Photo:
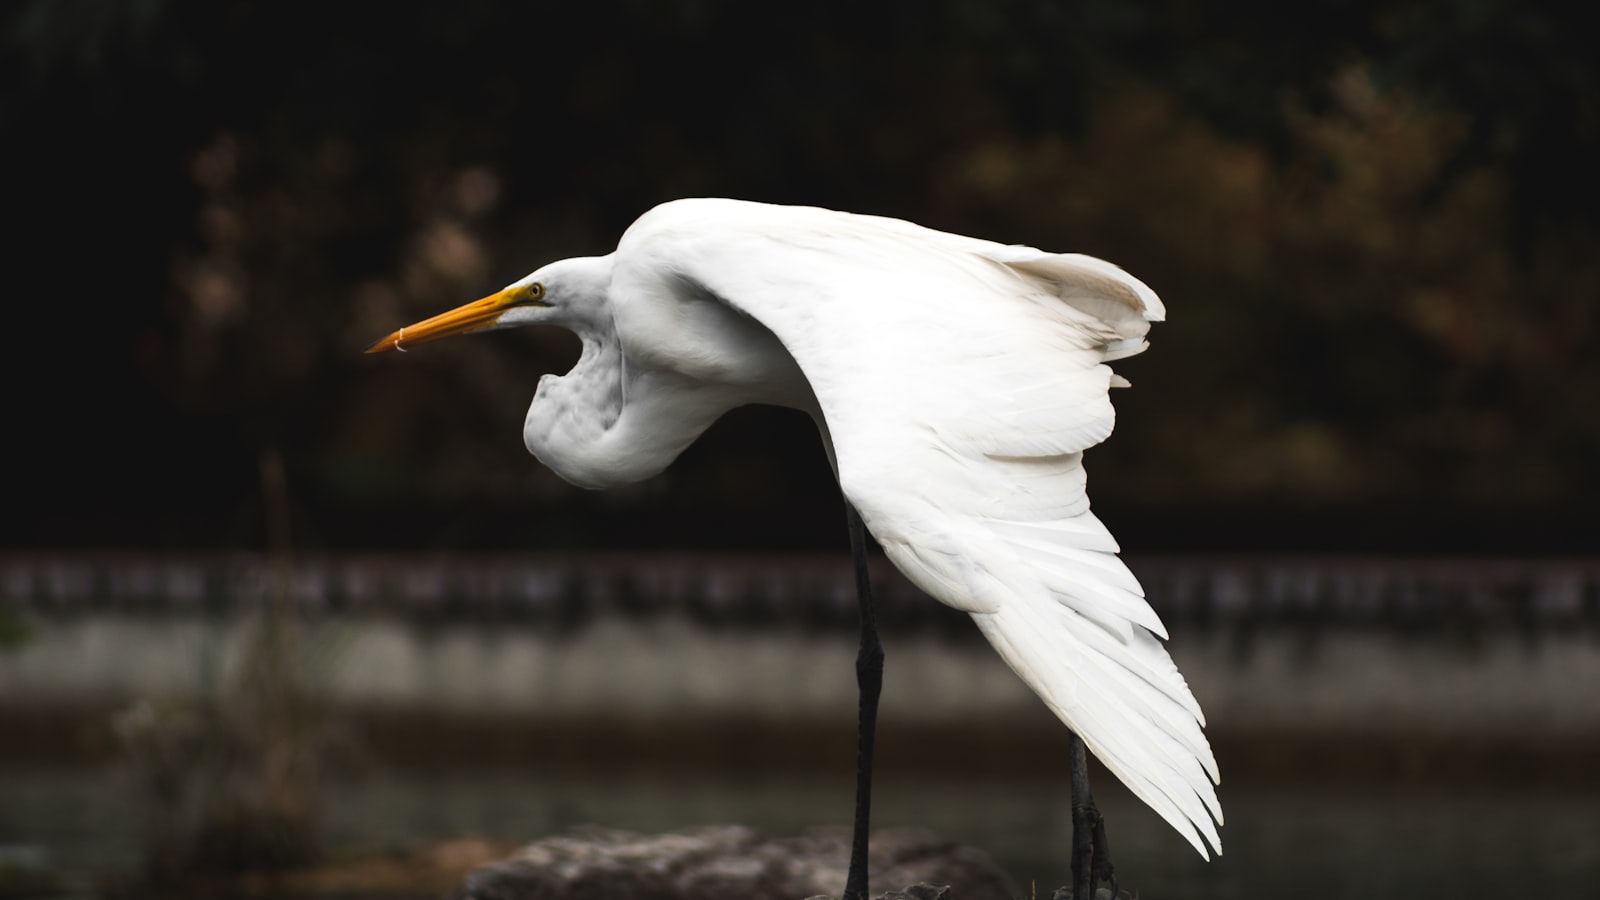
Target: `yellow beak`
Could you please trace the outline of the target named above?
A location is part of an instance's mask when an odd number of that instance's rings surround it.
[[[538,295],[526,287],[506,289],[489,296],[417,323],[406,326],[368,346],[365,353],[378,353],[393,349],[403,352],[413,345],[434,341],[446,337],[490,327],[508,309],[515,306],[538,304]]]

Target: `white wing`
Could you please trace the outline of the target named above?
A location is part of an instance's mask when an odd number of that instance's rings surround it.
[[[669,204],[646,215],[624,236],[617,258],[672,271],[768,327],[793,356],[815,392],[843,491],[896,567],[936,599],[968,612],[1001,655],[1108,768],[1206,855],[1203,839],[1220,853],[1216,763],[1201,729],[1204,717],[1162,644],[1166,631],[1117,553],[1116,541],[1089,510],[1081,452],[1109,435],[1115,418],[1107,391],[1117,380],[1105,362],[1142,351],[1147,328],[1165,312],[1150,288],[1108,263],[1084,256],[1051,254],[930,231],[906,222],[810,209],[696,199]]]

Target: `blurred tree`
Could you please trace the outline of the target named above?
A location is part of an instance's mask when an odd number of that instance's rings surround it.
[[[599,498],[565,488],[524,458],[514,436],[538,372],[568,364],[574,345],[558,335],[495,336],[382,365],[358,356],[365,339],[496,286],[555,256],[606,251],[636,214],[670,196],[727,195],[898,215],[950,230],[1102,254],[1151,281],[1173,310],[1152,354],[1125,366],[1141,388],[1118,396],[1124,415],[1112,448],[1092,454],[1097,497],[1151,509],[1269,506],[1299,521],[1297,508],[1366,510],[1377,504],[1456,509],[1576,510],[1595,499],[1599,365],[1584,349],[1596,334],[1597,68],[1573,6],[1404,0],[1299,5],[938,0],[761,8],[732,1],[396,4],[382,6],[248,0],[25,1],[0,11],[0,121],[10,175],[4,207],[23,240],[9,267],[23,291],[12,325],[25,338],[5,360],[18,478],[5,488],[9,543],[259,544],[253,464],[262,447],[281,446],[298,486],[299,533],[324,544],[539,545],[659,541],[772,545],[830,540],[838,523],[808,424],[777,413],[740,414],[658,483]],[[1362,540],[1332,528],[1303,532],[1308,546]]]

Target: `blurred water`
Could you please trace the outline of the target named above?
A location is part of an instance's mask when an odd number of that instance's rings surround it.
[[[1122,884],[1143,897],[1242,898],[1600,897],[1600,791],[1581,754],[1600,730],[1600,564],[1519,565],[1237,564],[1223,562],[1139,566],[1174,634],[1171,648],[1220,736],[1298,740],[1345,733],[1351,743],[1321,762],[1340,782],[1315,783],[1297,762],[1223,753],[1226,857],[1208,864],[1150,811],[1105,777],[1096,782]],[[540,768],[485,767],[485,761],[525,758],[473,747],[475,764],[445,756],[442,768],[402,767],[404,743],[478,716],[511,730],[507,745],[595,713],[723,723],[780,715],[847,730],[853,702],[853,600],[847,565],[732,566],[649,560],[488,566],[362,561],[308,566],[295,577],[303,676],[335,714],[380,713],[423,724],[389,730],[388,765],[344,772],[323,785],[323,839],[334,853],[474,835],[521,842],[586,823],[648,832],[735,822],[783,836],[816,824],[846,825],[853,803],[848,772],[786,773],[761,744],[742,753],[760,764],[729,773],[704,760],[676,772],[664,736],[653,772],[566,771],[557,752]],[[148,697],[188,710],[201,700],[227,707],[249,680],[229,679],[253,641],[270,578],[251,569],[146,563],[93,566],[14,559],[0,566],[0,598],[22,613],[28,638],[0,656],[0,751],[0,815],[0,870],[110,873],[138,867],[145,823],[129,773],[109,763],[108,711]],[[874,809],[878,826],[919,826],[993,852],[1023,888],[1044,897],[1066,881],[1070,818],[1066,771],[999,722],[1038,722],[1039,704],[957,615],[953,632],[937,604],[888,589],[884,622],[893,623],[884,713],[921,728],[910,754],[945,755],[940,766],[879,765]],[[970,732],[1007,742],[979,765],[959,737]],[[1417,778],[1453,765],[1458,748],[1474,777]],[[73,764],[38,765],[57,749],[83,746]],[[808,723],[781,739],[812,753]],[[1425,752],[1393,761],[1408,738],[1423,740]],[[21,728],[53,721],[55,732],[35,741]],[[1531,771],[1551,759],[1567,768]]]
[[[1155,816],[1114,785],[1102,784],[1099,791],[1122,884],[1142,896],[1234,900],[1263,897],[1339,900],[1343,898],[1495,897],[1592,898],[1600,886],[1600,796],[1591,791],[1485,786],[1423,789],[1398,786],[1224,784],[1226,856],[1207,864]],[[420,840],[470,834],[525,841],[577,824],[599,824],[648,832],[702,824],[738,822],[781,836],[818,824],[845,824],[851,807],[849,778],[833,776],[637,774],[619,778],[568,773],[480,769],[472,771],[377,770],[340,778],[324,794],[324,835],[331,849],[394,847]],[[875,805],[878,824],[921,826],[992,852],[1026,891],[1036,881],[1041,896],[1069,880],[1065,856],[1071,829],[1066,779],[968,781],[909,779],[881,772]],[[89,769],[40,768],[0,770],[0,852],[66,871],[122,869],[137,864],[140,818],[126,781],[115,766]]]

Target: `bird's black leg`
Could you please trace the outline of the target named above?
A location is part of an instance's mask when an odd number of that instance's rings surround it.
[[[859,695],[856,802],[850,861],[843,900],[866,900],[868,887],[868,839],[870,823],[872,763],[875,733],[875,723],[882,682],[884,655],[876,630],[865,544],[865,528],[856,509],[846,500],[846,511],[854,565],[860,617],[860,641],[856,665]]]
[[[1103,882],[1109,889],[1113,898],[1117,895],[1117,887],[1109,852],[1103,817],[1095,806],[1089,784],[1086,747],[1077,733],[1070,733],[1070,749],[1073,837],[1071,870],[1073,875],[1073,897],[1077,900],[1094,900],[1097,885]]]

